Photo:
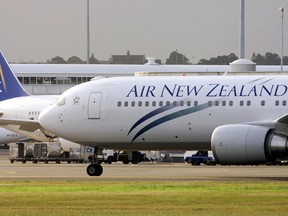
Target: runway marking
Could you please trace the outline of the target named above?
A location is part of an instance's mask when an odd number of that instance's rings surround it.
[[[12,171],[0,171],[0,175],[1,173],[8,174],[16,174],[16,172]]]

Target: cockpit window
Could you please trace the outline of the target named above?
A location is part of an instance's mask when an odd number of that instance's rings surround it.
[[[66,97],[60,97],[57,102],[57,106],[62,106],[66,104]]]

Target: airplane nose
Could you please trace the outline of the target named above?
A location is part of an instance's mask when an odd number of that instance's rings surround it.
[[[42,127],[49,131],[54,133],[56,121],[53,111],[50,107],[49,107],[45,109],[40,113],[39,118],[39,122]]]

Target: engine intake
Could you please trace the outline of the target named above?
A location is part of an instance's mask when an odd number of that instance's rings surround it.
[[[218,127],[214,130],[212,135],[211,142],[211,147],[215,158],[219,163],[228,165],[238,165],[259,164],[267,162],[274,161],[276,158],[288,156],[288,136],[278,133],[273,129],[261,126],[245,125],[235,124],[237,125],[226,125]]]

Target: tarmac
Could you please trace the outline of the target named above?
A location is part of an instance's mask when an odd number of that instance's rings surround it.
[[[198,166],[193,166],[189,164],[181,163],[170,163],[150,162],[140,163],[136,165],[125,165],[120,162],[109,164],[102,164],[104,170],[102,175],[98,177],[91,177],[87,175],[86,170],[88,164],[71,164],[65,163],[57,164],[52,162],[47,164],[43,163],[39,163],[35,164],[31,162],[24,163],[18,162],[10,163],[8,150],[0,149],[0,180],[39,180],[43,181],[50,180],[94,181],[288,181],[288,166],[267,166],[263,165],[259,166],[223,166],[219,165],[213,166],[202,165]]]

